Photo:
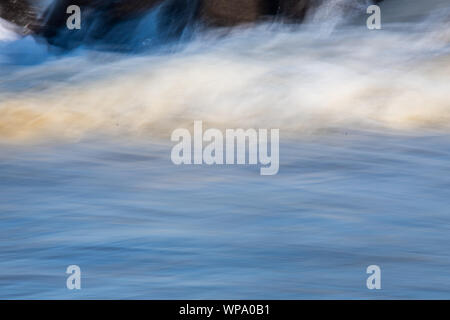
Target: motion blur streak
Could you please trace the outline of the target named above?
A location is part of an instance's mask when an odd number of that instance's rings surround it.
[[[5,21],[0,25],[0,298],[382,298],[449,298],[450,187],[450,4],[446,1],[433,0],[425,11],[422,1],[386,1],[382,4],[383,30],[367,30],[364,14],[331,14],[339,1],[329,1],[307,16],[306,23],[295,25],[272,21],[226,29],[191,30],[189,36],[144,51],[132,52],[100,50],[86,46],[63,54],[30,37],[19,38]],[[256,166],[207,167],[174,166],[170,161],[170,133],[177,128],[188,128],[196,120],[201,120],[207,128],[280,128],[280,173],[273,177],[261,177]],[[77,292],[65,290],[65,271],[68,265],[79,265],[83,273],[83,289]],[[366,290],[366,267],[373,264],[381,266],[384,290],[374,292]],[[146,40],[141,34],[129,36],[141,44]],[[154,11],[142,19],[151,27]]]

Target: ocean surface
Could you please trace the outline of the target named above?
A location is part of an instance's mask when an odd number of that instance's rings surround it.
[[[227,30],[194,31],[186,38],[137,53],[114,52],[85,47],[66,53],[57,52],[31,37],[20,38],[5,21],[0,21],[0,299],[396,299],[450,299],[450,4],[436,0],[436,10],[423,11],[418,0],[396,15],[389,8],[382,30],[368,30],[362,17],[333,14],[335,0],[311,15],[301,27],[273,22]],[[171,133],[178,128],[191,128],[196,119],[209,128],[280,128],[280,170],[277,176],[260,176],[259,166],[245,165],[207,166],[175,166],[171,160]],[[367,290],[367,266],[379,265],[382,272],[382,290]],[[82,273],[82,290],[66,289],[68,265],[79,265]],[[145,31],[134,38],[138,46],[146,37]],[[146,27],[155,17],[152,13],[141,22]]]

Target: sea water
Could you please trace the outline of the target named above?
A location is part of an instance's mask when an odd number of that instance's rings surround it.
[[[368,31],[364,24],[325,23],[311,17],[304,26],[265,23],[228,30],[203,31],[158,50],[130,54],[83,48],[67,54],[56,53],[30,37],[21,40],[5,26],[0,32],[0,298],[199,299],[406,298],[450,298],[450,24],[447,4],[416,19],[392,19],[379,30]],[[198,119],[211,128],[280,128],[280,170],[276,176],[260,176],[258,166],[175,166],[170,159],[172,130],[188,127]],[[366,289],[366,267],[377,264],[382,270],[382,291]],[[79,265],[82,272],[82,289],[70,291],[66,288],[67,266]]]

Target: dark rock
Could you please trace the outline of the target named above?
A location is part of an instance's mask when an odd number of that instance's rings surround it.
[[[302,21],[308,13],[326,0],[54,0],[53,4],[49,7],[38,22],[35,6],[29,4],[35,0],[0,0],[0,17],[14,23],[23,28],[23,33],[32,32],[54,46],[71,49],[83,44],[88,45],[103,46],[109,49],[117,49],[121,46],[132,48],[137,42],[132,43],[133,39],[141,43],[148,42],[152,44],[171,40],[185,34],[186,27],[193,26],[198,22],[207,27],[229,27],[245,23],[251,23],[266,19],[276,19],[297,23]],[[69,16],[66,11],[70,5],[78,5],[81,10],[82,26],[80,30],[68,30],[66,24]],[[159,6],[151,23],[147,20],[142,28],[142,17]],[[137,39],[135,30],[138,34]]]
[[[200,18],[208,25],[223,26],[233,26],[238,24],[255,22],[265,17],[275,15],[279,8],[279,4],[277,0],[248,0],[244,1],[240,0],[203,0],[201,6]]]
[[[283,17],[295,21],[301,21],[305,18],[306,14],[313,6],[318,5],[316,4],[320,1],[314,0],[279,0],[279,14]]]
[[[201,20],[210,26],[233,26],[238,24],[255,22],[267,18],[273,18],[277,16],[285,21],[299,23],[304,19],[309,10],[313,10],[322,4],[326,0],[202,0],[200,15]],[[383,0],[375,0],[374,3],[378,3]]]
[[[0,5],[0,18],[8,21],[14,24],[19,27],[19,32],[25,35],[31,33],[36,26],[37,20],[36,8],[30,4],[30,2],[26,0],[1,0]]]

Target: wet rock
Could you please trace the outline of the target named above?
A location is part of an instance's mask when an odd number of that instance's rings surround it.
[[[244,1],[240,0],[203,0],[201,4],[200,15],[201,19],[208,25],[221,26],[232,26],[244,23],[249,23],[257,21],[269,16],[273,16],[277,14],[279,7],[278,1],[274,0],[248,0]]]
[[[292,21],[300,22],[305,18],[306,14],[312,7],[316,6],[319,1],[309,0],[279,0],[279,15]]]
[[[55,0],[38,21],[37,12],[34,5],[29,5],[35,0],[0,0],[0,17],[14,23],[24,29],[23,33],[34,33],[52,45],[66,49],[72,49],[81,45],[88,45],[103,46],[107,49],[116,49],[122,46],[127,50],[139,41],[152,44],[164,41],[169,41],[186,34],[186,27],[200,25],[207,27],[230,27],[243,24],[275,19],[288,22],[301,23],[310,11],[322,4],[326,0],[107,0]],[[67,8],[71,5],[80,6],[82,26],[80,30],[69,30],[66,26],[68,17]],[[151,21],[142,22],[142,18],[151,12],[156,12]]]
[[[18,27],[18,31],[25,35],[26,34],[32,33],[37,23],[37,16],[36,9],[32,4],[31,6],[31,1],[23,0],[2,0],[0,3],[0,18],[8,21],[14,24]]]

